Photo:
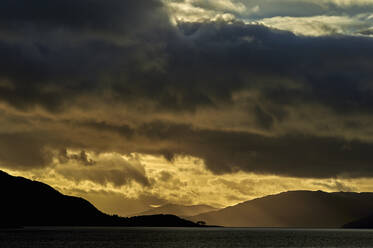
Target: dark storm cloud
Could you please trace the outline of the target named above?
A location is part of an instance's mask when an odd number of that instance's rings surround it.
[[[165,37],[170,30],[168,18],[159,2],[154,0],[136,0],[122,1],[118,0],[102,1],[90,0],[84,1],[49,1],[39,0],[34,2],[17,0],[15,1],[1,1],[0,6],[0,81],[6,80],[7,86],[0,85],[0,98],[19,108],[26,109],[37,105],[42,106],[51,111],[62,110],[67,102],[85,93],[93,94],[104,89],[122,90],[120,97],[131,95],[129,87],[121,86],[124,82],[130,84],[137,79],[145,71],[157,66],[162,63],[156,48],[164,41],[158,38],[162,33]],[[116,84],[119,77],[121,82]]]
[[[27,133],[14,133],[10,134],[6,133],[0,133],[0,166],[10,168],[33,168],[38,167],[40,168],[49,165],[52,159],[52,154],[45,150],[45,143],[39,138],[37,134]]]
[[[273,129],[277,122],[288,122],[288,114],[284,107],[296,107],[302,105],[318,105],[333,112],[337,116],[353,116],[360,113],[371,115],[373,107],[373,75],[371,66],[373,58],[373,39],[349,36],[301,37],[288,32],[270,29],[260,25],[250,25],[237,21],[229,23],[222,21],[199,23],[181,23],[177,26],[171,25],[161,3],[155,0],[103,1],[14,1],[0,1],[0,100],[22,110],[32,111],[37,105],[47,109],[51,115],[63,112],[68,113],[71,108],[85,108],[93,100],[105,106],[118,105],[129,108],[139,109],[139,116],[154,113],[181,114],[208,108],[218,110],[222,107],[232,107],[236,104],[233,94],[241,92],[254,92],[257,96],[256,102],[247,102],[245,113],[254,117],[257,126],[266,131]],[[344,137],[322,137],[315,134],[292,132],[287,134],[263,136],[258,134],[197,128],[188,123],[174,124],[155,120],[130,125],[116,124],[113,120],[97,121],[61,121],[60,125],[75,126],[80,131],[51,129],[31,137],[6,133],[0,144],[0,159],[3,164],[34,167],[48,164],[51,160],[44,148],[60,150],[66,148],[99,152],[118,152],[125,153],[138,152],[163,155],[171,161],[175,155],[191,155],[204,159],[208,168],[216,173],[232,172],[237,170],[304,177],[329,177],[345,173],[351,176],[372,176],[372,160],[370,155],[373,145],[358,140],[346,141]],[[126,183],[125,173],[132,175],[144,185],[148,184],[145,178],[136,174],[136,170],[120,170],[101,175],[91,166],[92,172],[81,174],[77,180],[90,179],[105,184],[108,180],[119,186]],[[114,133],[122,138],[120,142],[112,135],[105,133]],[[82,154],[75,159],[86,160]]]
[[[68,154],[66,149],[62,149],[59,154],[58,158],[60,162],[61,163],[65,163],[69,161],[70,160],[74,160],[79,162],[86,166],[92,166],[96,164],[96,161],[92,160],[93,159],[88,158],[87,154],[83,149],[80,153],[76,154],[72,154],[70,155]]]
[[[269,174],[274,174],[286,176],[324,178],[339,176],[344,177],[373,177],[373,170],[371,166],[373,162],[370,152],[373,148],[373,144],[356,140],[347,141],[343,138],[335,137],[323,137],[298,133],[275,136],[265,136],[252,133],[202,129],[195,128],[190,125],[156,121],[132,129],[133,136],[128,141],[123,134],[123,141],[113,140],[112,142],[123,142],[126,146],[122,151],[126,153],[138,152],[147,154],[162,155],[170,161],[176,156],[192,156],[204,159],[208,169],[218,174],[241,171]],[[117,128],[113,128],[112,132],[117,133]],[[111,127],[107,126],[105,130],[109,131]]]
[[[96,130],[103,131],[115,132],[126,138],[132,138],[135,133],[135,131],[128,125],[114,125],[104,122],[99,122],[89,121],[85,121],[87,122],[79,123],[70,123],[70,124],[82,126],[87,128],[91,128]]]
[[[162,7],[159,1],[153,0],[128,0],[124,1],[120,0],[110,0],[106,1],[94,0],[81,0],[77,1],[71,0],[57,0],[53,1],[43,0],[32,1],[22,0],[5,0],[1,2],[0,15],[0,27],[4,30],[12,32],[16,29],[30,28],[36,31],[46,31],[58,29],[63,29],[76,31],[115,32],[133,32],[146,26],[153,25],[154,20],[165,20],[164,16],[160,16],[157,12]]]
[[[188,33],[191,41],[188,48],[172,47],[172,54],[177,54],[173,58],[171,72],[177,72],[179,79],[175,80],[181,88],[186,87],[185,91],[198,88],[201,94],[212,101],[216,99],[229,101],[232,92],[244,89],[256,89],[260,90],[264,99],[277,104],[296,105],[302,103],[320,103],[339,112],[371,112],[373,101],[371,87],[372,74],[369,61],[373,60],[373,44],[371,38],[345,36],[309,37],[298,37],[289,32],[272,30],[263,26],[247,25],[239,22],[229,25],[223,22],[190,24],[189,23],[181,24],[181,29]],[[299,88],[290,87],[280,82],[285,80],[297,82]],[[189,65],[188,70],[182,70],[184,62]],[[191,71],[200,73],[186,73]]]
[[[356,177],[373,176],[372,164],[373,160],[369,154],[373,148],[373,144],[355,140],[347,141],[342,138],[313,136],[294,133],[289,135],[274,137],[268,137],[252,133],[204,130],[195,129],[190,126],[156,122],[144,125],[139,132],[155,144],[164,140],[170,143],[168,152],[176,154],[197,156],[204,159],[208,168],[216,173],[225,173],[240,170],[259,173],[301,177],[313,177],[317,178],[330,177],[338,175],[349,177]],[[155,152],[163,152],[155,150]]]
[[[274,117],[270,115],[271,114],[265,112],[260,106],[256,106],[254,112],[256,117],[257,123],[258,123],[260,127],[262,127],[266,129],[270,129],[274,124]]]
[[[110,1],[105,4],[101,1],[58,1],[56,6],[40,1],[35,2],[24,17],[18,13],[24,1],[2,1],[2,11],[8,12],[1,19],[4,26],[9,26],[16,20],[34,26],[29,32],[9,31],[22,37],[14,40],[0,39],[0,79],[9,82],[6,86],[0,85],[0,99],[22,109],[40,105],[52,111],[61,110],[84,94],[101,98],[108,95],[114,101],[130,104],[144,99],[152,101],[159,110],[190,111],[202,106],[215,106],[221,102],[230,104],[233,92],[245,89],[259,89],[263,97],[277,104],[296,104],[300,102],[322,103],[337,110],[372,111],[372,92],[366,89],[372,78],[369,62],[373,57],[373,46],[370,38],[339,36],[312,38],[298,37],[289,32],[283,32],[256,25],[248,25],[238,22],[231,24],[223,22],[180,24],[178,28],[188,35],[184,36],[166,21],[166,15],[158,1]],[[297,89],[291,89],[279,83],[279,79],[296,81],[301,87]],[[43,23],[55,31],[64,26],[60,34],[43,30]],[[102,34],[101,30],[113,32],[113,36]],[[72,13],[66,22],[64,12]],[[83,33],[68,33],[75,28]],[[84,30],[96,36],[91,37],[84,34]],[[87,5],[87,10],[82,10]]]

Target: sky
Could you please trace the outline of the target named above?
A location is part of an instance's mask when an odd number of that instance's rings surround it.
[[[333,191],[373,191],[373,0],[114,0],[1,0],[0,5],[0,169],[13,174],[45,182],[64,193],[86,198],[103,211],[125,216],[168,203],[188,205],[201,204],[222,207],[270,194],[299,189]]]

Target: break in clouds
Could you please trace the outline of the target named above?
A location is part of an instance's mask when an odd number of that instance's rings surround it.
[[[304,178],[373,177],[373,133],[371,127],[373,123],[373,40],[371,32],[373,1],[306,0],[302,1],[221,1],[186,0],[182,1],[132,0],[63,0],[50,1],[2,0],[0,4],[0,98],[1,104],[0,127],[0,163],[3,168],[27,170],[71,163],[77,165],[74,170],[60,170],[65,177],[75,181],[90,180],[104,185],[109,182],[119,186],[135,181],[147,188],[151,184],[141,164],[131,164],[118,157],[113,161],[100,156],[107,153],[160,155],[171,161],[180,156],[201,158],[208,170],[215,174],[233,173],[239,171]],[[88,157],[86,151],[98,157],[97,161]],[[68,155],[67,150],[77,151]]]

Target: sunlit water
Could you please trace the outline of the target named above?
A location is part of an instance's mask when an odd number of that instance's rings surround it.
[[[373,231],[367,230],[329,230],[317,229],[263,229],[241,228],[29,228],[20,230],[0,230],[0,248],[69,248],[73,247],[84,248],[90,247],[95,248],[130,248],[135,247],[148,248],[157,248],[161,247],[174,248],[208,248],[273,247],[373,247]]]

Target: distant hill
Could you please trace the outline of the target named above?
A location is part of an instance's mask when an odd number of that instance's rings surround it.
[[[182,217],[187,217],[197,215],[204,213],[213,211],[217,211],[219,209],[206,205],[196,205],[188,206],[173,204],[167,204],[162,206],[154,208],[151,209],[137,214],[138,215],[150,215],[163,214],[167,214],[176,215]]]
[[[306,227],[329,228],[337,228],[341,227],[346,223],[362,218],[371,214],[373,209],[373,193],[352,193],[346,192],[328,193],[320,191],[292,191],[274,195],[272,195],[248,201],[217,211],[210,212],[187,218],[194,221],[204,221],[209,225],[216,225],[242,227]]]
[[[344,225],[343,224],[343,228],[347,228],[362,229],[373,229],[373,214],[372,214],[368,216],[354,221],[348,223]]]
[[[101,212],[90,203],[82,198],[67,196],[62,194],[51,187],[45,184],[20,177],[14,177],[0,170],[0,227],[31,226],[171,226],[195,227],[199,225],[172,215],[143,216],[128,218],[107,215]]]

